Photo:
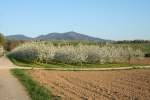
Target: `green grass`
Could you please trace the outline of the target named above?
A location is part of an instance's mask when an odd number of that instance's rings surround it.
[[[17,77],[20,81],[26,88],[32,100],[51,100],[52,96],[50,91],[44,87],[40,85],[39,84],[39,83],[35,81],[30,77],[32,76],[29,76],[25,70],[17,69],[12,69],[11,71],[13,75]]]

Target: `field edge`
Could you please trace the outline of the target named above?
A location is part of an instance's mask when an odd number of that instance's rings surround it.
[[[31,76],[27,74],[25,69],[11,69],[11,73],[19,80],[26,89],[28,93],[32,100],[52,100],[52,96],[53,97],[50,91],[44,87],[40,85],[37,81],[33,80]]]

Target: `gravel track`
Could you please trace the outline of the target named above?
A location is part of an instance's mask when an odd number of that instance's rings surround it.
[[[1,57],[0,60],[0,100],[30,100],[30,99],[25,89],[21,84],[11,73],[9,69],[10,68],[12,68],[16,66],[12,64],[11,61],[10,61],[5,57]]]

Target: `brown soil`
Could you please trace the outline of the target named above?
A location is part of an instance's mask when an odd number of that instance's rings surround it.
[[[54,95],[59,96],[64,100],[150,100],[150,69],[136,69],[132,70],[127,70],[107,71],[60,71],[40,70],[30,70],[29,72],[34,79],[39,81],[42,85],[46,86]]]

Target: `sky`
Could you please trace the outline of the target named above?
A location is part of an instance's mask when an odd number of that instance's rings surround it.
[[[54,32],[61,32],[61,33],[69,31],[74,31],[88,35],[100,38],[115,40],[124,40],[141,39],[145,39],[150,40],[150,0],[0,0],[0,32],[6,35],[23,34],[28,36],[35,37],[39,35]]]

